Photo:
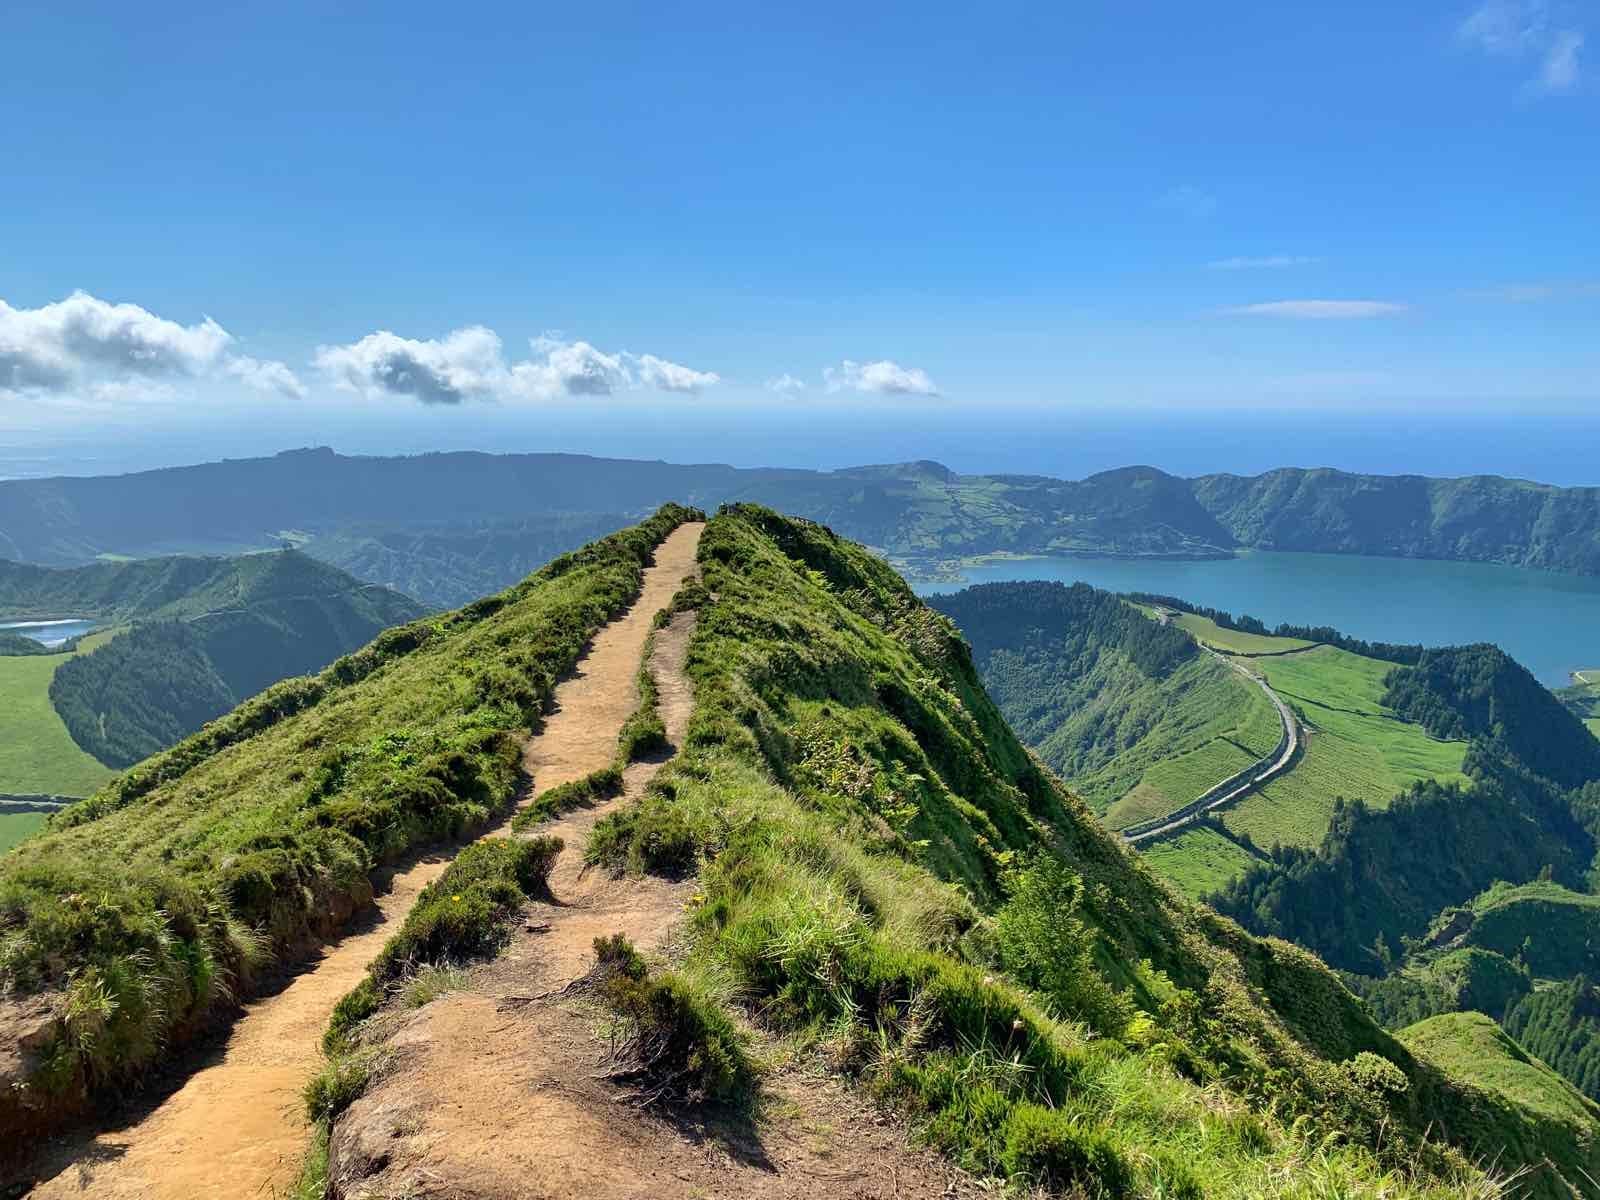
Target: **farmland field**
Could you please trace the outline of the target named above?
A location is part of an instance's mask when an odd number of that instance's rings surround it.
[[[1259,860],[1245,849],[1207,825],[1197,824],[1171,836],[1152,841],[1141,848],[1143,856],[1156,871],[1191,897],[1198,898],[1217,890]]]
[[[72,739],[47,694],[55,670],[72,655],[68,654],[0,656],[0,793],[45,793],[75,796],[89,795],[115,773],[81,749]],[[94,649],[114,634],[109,630],[86,637],[79,644],[79,653]]]
[[[0,853],[4,853],[44,824],[47,814],[38,812],[0,812]]]
[[[1224,652],[1249,655],[1272,654],[1307,648],[1315,644],[1304,639],[1276,637],[1223,628],[1208,618],[1193,613],[1178,613],[1172,619],[1173,623],[1186,630],[1203,644]]]
[[[1467,745],[1462,742],[1442,742],[1429,737],[1420,726],[1400,720],[1379,702],[1384,690],[1383,681],[1394,665],[1326,645],[1294,655],[1250,660],[1251,669],[1260,671],[1282,698],[1298,711],[1309,732],[1303,757],[1291,771],[1220,814],[1229,831],[1248,835],[1262,849],[1275,843],[1316,846],[1326,830],[1334,798],[1360,799],[1372,807],[1385,808],[1395,795],[1417,780],[1465,781],[1460,769]]]

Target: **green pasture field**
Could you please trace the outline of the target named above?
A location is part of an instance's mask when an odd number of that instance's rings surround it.
[[[81,749],[73,740],[51,702],[48,689],[57,668],[74,655],[70,652],[50,655],[0,656],[0,794],[43,793],[86,797],[116,773]],[[111,638],[116,631],[108,629],[81,639],[77,653],[88,652]]]

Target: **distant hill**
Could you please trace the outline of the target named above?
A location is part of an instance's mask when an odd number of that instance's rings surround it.
[[[937,463],[919,462],[821,471],[636,461],[563,454],[436,453],[410,457],[350,457],[323,448],[118,476],[0,481],[0,557],[56,566],[86,564],[103,555],[222,553],[277,547],[287,538],[315,556],[443,607],[522,577],[532,565],[672,499],[708,507],[735,501],[756,501],[812,518],[922,571],[969,556],[993,553],[1221,558],[1247,548],[1446,558],[1600,574],[1600,489],[1557,487],[1487,476],[1448,480],[1284,468],[1254,477],[1212,475],[1186,480],[1149,467],[1126,467],[1075,481],[1028,475],[960,475]]]
[[[55,570],[0,562],[0,612],[23,616],[79,616],[129,628],[85,654],[67,655],[48,673],[17,674],[18,686],[47,685],[51,705],[78,746],[105,766],[124,767],[170,745],[277,680],[314,671],[371,640],[385,628],[419,618],[426,610],[403,594],[369,584],[300,553],[289,551],[228,558],[165,558]],[[9,790],[0,772],[0,792]]]

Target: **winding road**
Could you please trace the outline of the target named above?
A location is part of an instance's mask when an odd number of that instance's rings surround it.
[[[1288,705],[1261,679],[1236,661],[1201,644],[1202,651],[1226,663],[1261,689],[1272,703],[1280,718],[1283,732],[1277,750],[1240,774],[1218,783],[1194,801],[1157,820],[1157,824],[1143,823],[1123,832],[1124,841],[1132,846],[1171,832],[1197,820],[1206,813],[1229,803],[1276,778],[1290,768],[1300,748],[1302,735],[1299,723]]]

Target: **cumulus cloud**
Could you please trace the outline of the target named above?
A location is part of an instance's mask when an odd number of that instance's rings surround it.
[[[134,395],[143,387],[155,391],[176,380],[232,377],[258,389],[298,396],[303,386],[286,365],[236,355],[229,350],[235,339],[210,317],[189,326],[158,316],[135,304],[108,302],[79,290],[63,300],[31,309],[15,308],[0,300],[0,393]]]
[[[1566,27],[1553,20],[1547,0],[1486,0],[1465,17],[1457,27],[1457,40],[1464,45],[1495,57],[1536,60],[1536,72],[1526,85],[1534,92],[1555,93],[1572,90],[1580,81],[1580,52],[1584,43],[1582,30]]]
[[[837,368],[825,368],[823,372],[826,387],[829,392],[848,390],[887,395],[912,395],[939,396],[938,389],[925,371],[915,367],[904,367],[887,359],[861,363],[845,359]]]
[[[704,388],[720,383],[720,376],[714,372],[701,371],[646,354],[637,357],[640,379],[646,385],[673,392],[697,393]]]
[[[474,326],[454,331],[442,340],[405,338],[383,329],[348,345],[319,347],[313,362],[340,388],[374,398],[392,395],[411,397],[425,404],[454,405],[473,398],[486,397],[503,387],[506,374],[499,337],[486,327]]]
[[[411,339],[383,330],[346,345],[320,347],[314,362],[339,387],[372,398],[395,396],[413,398],[425,404],[457,405],[470,400],[545,401],[561,397],[605,396],[635,386],[691,394],[721,381],[716,372],[702,371],[655,356],[605,352],[583,340],[570,341],[555,333],[530,339],[530,357],[513,362],[507,361],[499,335],[482,326],[473,326],[454,331],[442,339]]]
[[[1393,302],[1370,300],[1341,300],[1307,299],[1303,300],[1285,300],[1234,307],[1222,310],[1226,315],[1257,316],[1318,320],[1341,319],[1362,319],[1397,315],[1408,311],[1408,306]]]
[[[1237,256],[1213,261],[1207,264],[1209,269],[1218,270],[1236,270],[1281,269],[1316,264],[1322,260],[1315,257],[1295,255],[1272,255],[1259,257]]]
[[[764,385],[767,390],[782,395],[792,395],[806,389],[806,385],[804,381],[789,374],[785,373],[781,375],[767,380]]]

